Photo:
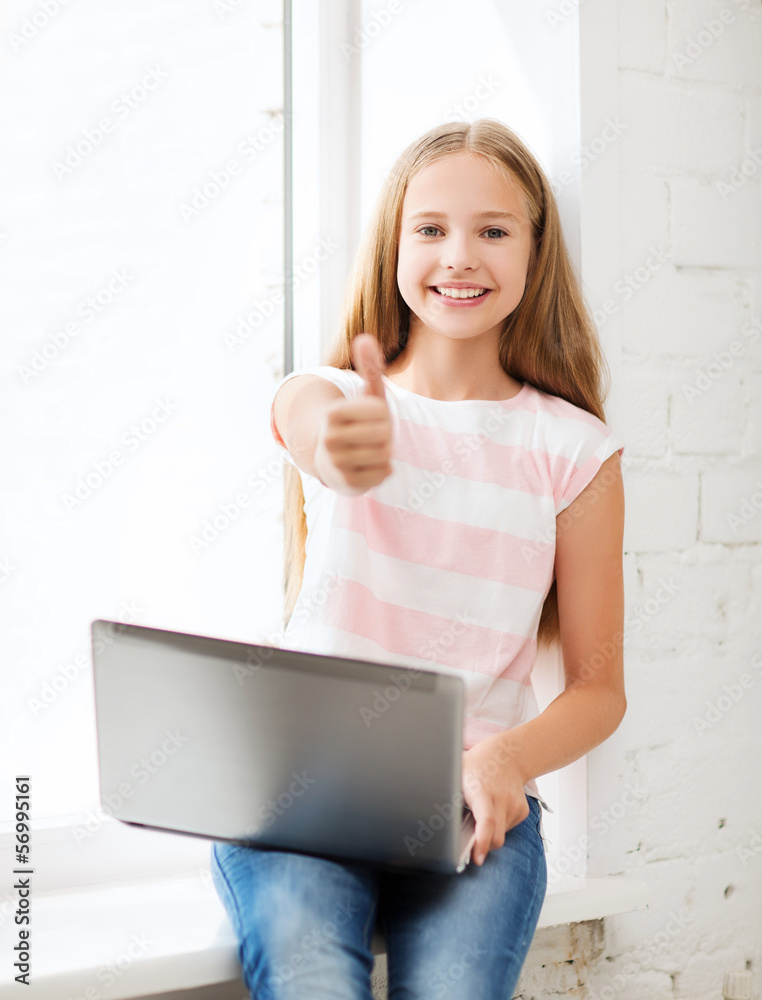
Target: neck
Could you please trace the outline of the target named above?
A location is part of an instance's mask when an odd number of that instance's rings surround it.
[[[405,350],[388,367],[385,373],[396,384],[420,395],[435,399],[453,401],[473,399],[503,400],[518,394],[522,384],[507,374],[499,363],[497,338],[492,330],[480,337],[459,340],[439,336],[428,330],[411,328]]]

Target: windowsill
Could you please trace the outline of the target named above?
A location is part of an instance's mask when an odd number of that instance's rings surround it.
[[[63,996],[94,1000],[107,989],[109,1000],[123,1000],[157,993],[241,980],[235,935],[209,875],[97,887],[87,890],[41,893],[33,898],[31,924],[31,988],[23,993],[30,1000],[59,1000]],[[650,892],[647,883],[620,876],[597,878],[577,878],[569,876],[549,888],[540,918],[539,927],[596,919],[647,905]],[[0,972],[0,992],[13,982],[14,971],[6,962]],[[375,938],[373,952],[383,953],[383,941]],[[9,932],[17,944],[16,926],[11,925]]]

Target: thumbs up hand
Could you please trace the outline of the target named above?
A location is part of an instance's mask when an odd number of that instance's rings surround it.
[[[363,333],[355,337],[351,344],[352,359],[355,369],[363,378],[366,384],[365,393],[385,400],[385,391],[381,378],[385,365],[383,355],[376,339],[369,334]]]
[[[314,462],[315,468],[322,482],[327,486],[345,495],[361,494],[384,481],[393,471],[391,464],[392,429],[390,413],[381,376],[385,367],[383,355],[375,337],[364,333],[356,336],[351,343],[352,362],[365,383],[364,393],[355,400],[339,399],[325,410],[317,439]]]

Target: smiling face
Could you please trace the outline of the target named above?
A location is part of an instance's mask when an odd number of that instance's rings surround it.
[[[419,171],[411,180],[404,195],[400,228],[397,279],[400,292],[410,309],[410,335],[427,330],[449,338],[464,339],[483,337],[498,339],[505,320],[518,305],[524,292],[532,242],[531,231],[517,186],[509,182],[481,155],[466,152],[447,155]]]

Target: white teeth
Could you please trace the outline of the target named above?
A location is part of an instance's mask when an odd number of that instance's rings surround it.
[[[468,288],[456,288],[435,286],[437,291],[443,296],[457,298],[472,298],[482,296],[486,291],[486,289]]]

